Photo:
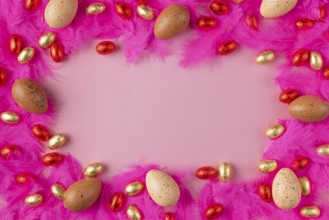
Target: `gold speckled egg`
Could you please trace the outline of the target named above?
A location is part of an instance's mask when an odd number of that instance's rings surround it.
[[[78,8],[78,0],[50,0],[46,6],[44,14],[45,20],[49,26],[49,27],[54,28],[63,28],[67,26],[72,22],[76,15]]]
[[[266,134],[267,137],[272,140],[279,138],[285,131],[285,129],[284,125],[280,124],[275,124],[273,125],[267,129]]]
[[[64,196],[65,190],[63,186],[61,184],[55,183],[56,184],[52,184],[51,187],[51,193],[58,199],[62,200]]]
[[[142,182],[136,181],[137,182],[133,182],[129,184],[125,187],[125,194],[129,196],[134,196],[139,194],[140,193],[141,193],[144,188],[144,184]]]
[[[91,3],[86,9],[86,13],[90,15],[96,15],[104,13],[106,11],[106,7],[104,3],[100,2],[95,2],[97,3]]]
[[[145,5],[142,4],[137,7],[137,14],[142,18],[146,20],[153,20],[154,18],[154,13],[152,9],[152,8],[149,7]]]
[[[32,194],[28,196],[25,199],[25,204],[29,206],[36,206],[40,205],[43,201],[43,196],[40,194]]]
[[[312,69],[317,70],[321,70],[323,66],[323,60],[322,56],[319,52],[313,51],[311,51],[310,54],[310,65]]]
[[[317,153],[322,156],[329,156],[329,144],[325,144],[325,145],[318,146],[317,149]]]
[[[298,1],[299,0],[263,0],[260,7],[260,12],[263,17],[268,18],[274,18],[282,16],[286,14],[292,10],[296,5]]]
[[[260,172],[267,173],[275,171],[277,169],[278,165],[276,160],[264,160],[260,162],[258,167]]]
[[[231,179],[232,175],[232,167],[229,163],[225,162],[219,164],[219,178],[222,182],[226,182]]]
[[[302,194],[306,196],[310,194],[311,192],[311,186],[310,182],[308,178],[304,176],[305,177],[300,177],[299,179],[301,187],[302,193]]]
[[[127,207],[126,213],[127,215],[130,220],[141,220],[143,219],[141,211],[140,211],[136,205],[131,205]]]
[[[31,47],[27,47],[23,49],[22,49],[18,55],[17,59],[20,64],[27,64],[35,55],[35,49]]]
[[[18,114],[14,112],[10,111],[4,111],[6,112],[2,112],[1,115],[1,120],[6,123],[9,124],[14,124],[19,122],[20,118]]]
[[[84,173],[84,175],[87,177],[94,177],[102,173],[103,173],[104,169],[104,165],[100,163],[93,163],[89,165],[85,168]]]
[[[59,148],[63,146],[65,143],[66,139],[64,134],[55,134],[57,135],[53,135],[48,141],[48,147],[50,150],[54,150]]]
[[[39,38],[39,42],[38,42],[40,47],[43,48],[47,48],[49,47],[55,42],[56,38],[56,34],[53,32],[49,31],[44,34]]]
[[[316,206],[312,205],[314,206],[306,206],[301,208],[300,213],[303,217],[310,218],[315,218],[319,217],[321,213],[320,209]]]
[[[256,61],[259,64],[267,64],[273,62],[275,58],[275,52],[271,50],[267,50],[262,52],[257,56]]]

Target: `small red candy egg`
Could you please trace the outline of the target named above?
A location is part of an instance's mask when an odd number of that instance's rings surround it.
[[[202,167],[197,170],[195,174],[197,178],[205,180],[217,177],[218,176],[218,172],[217,169],[214,168],[209,166],[204,166],[206,167]]]
[[[327,16],[327,11],[325,6],[323,5],[319,7],[320,16],[318,17],[322,20],[324,20]]]
[[[308,61],[310,56],[310,52],[306,49],[301,49],[297,51],[294,55],[292,59],[292,61],[293,65],[298,66],[300,66],[304,64]]]
[[[7,81],[8,77],[7,71],[3,68],[0,67],[0,87],[4,85]]]
[[[292,89],[288,89],[283,91],[282,92],[279,97],[279,100],[283,103],[289,104],[291,102],[299,96],[298,92],[296,90]]]
[[[225,1],[218,0],[215,0],[210,4],[210,8],[212,12],[218,15],[224,15],[228,13],[229,11],[229,7]]]
[[[176,219],[174,214],[169,212],[167,212],[166,214],[165,212],[164,220],[175,220]]]
[[[292,164],[292,168],[297,169],[295,170],[300,170],[305,168],[308,164],[309,163],[309,159],[308,158],[303,156],[300,156],[296,158]]]
[[[50,47],[50,55],[54,61],[58,63],[63,61],[64,59],[65,54],[64,53],[64,49],[62,45],[57,43],[53,43]]]
[[[221,204],[218,203],[210,205],[207,209],[206,209],[204,214],[207,219],[213,219],[217,218],[221,215],[223,208]]]
[[[54,153],[49,153],[43,156],[42,159],[43,164],[47,166],[51,166],[56,165],[62,162],[62,161],[64,157],[64,156],[56,152],[52,152]]]
[[[325,79],[329,79],[329,66],[325,68],[324,69],[322,73],[323,78]],[[1,82],[0,84],[1,86]]]
[[[31,11],[38,7],[40,4],[40,0],[25,0],[25,5],[26,9],[27,9]]]
[[[133,12],[131,8],[128,4],[121,2],[117,2],[119,3],[115,3],[115,10],[116,12],[121,18],[126,19],[131,19],[133,14]]]
[[[258,30],[259,27],[258,20],[256,17],[257,16],[251,15],[246,15],[245,19],[245,23],[251,28],[254,30]]]
[[[17,146],[13,145],[9,145],[2,147],[0,151],[1,158],[2,156],[5,159],[7,159],[10,154],[16,152],[20,150],[21,149]]]
[[[23,174],[19,174],[15,176],[15,179],[16,183],[21,184],[25,184],[29,182],[33,179],[34,179],[33,175],[31,174],[21,173]]]
[[[270,186],[268,186],[268,185],[264,183],[265,184],[261,184],[258,189],[258,194],[259,192],[260,197],[263,201],[268,202],[272,201],[272,195]]]
[[[297,29],[303,29],[310,28],[314,26],[314,21],[310,19],[306,18],[300,18],[302,19],[298,19],[295,24]]]
[[[208,17],[202,17],[197,20],[197,26],[202,30],[210,30],[215,28],[216,26],[217,28],[217,22],[214,18]]]
[[[140,4],[144,4],[148,3],[148,0],[138,0],[136,1]]]
[[[17,34],[15,34],[10,37],[10,43],[9,48],[10,46],[10,51],[15,54],[19,54],[22,50],[24,46],[23,40],[21,36]]]
[[[37,125],[32,126],[32,132],[33,134],[38,140],[43,141],[47,141],[49,140],[51,135],[50,134],[48,130],[45,126],[37,124]]]
[[[97,53],[101,54],[102,55],[106,55],[111,53],[115,51],[116,49],[116,44],[114,42],[110,41],[105,41],[101,42],[96,45],[96,49]]]
[[[237,46],[237,45],[236,41],[232,40],[231,41],[223,42],[218,48],[218,54],[223,55],[227,55],[231,53],[236,50]]]
[[[110,209],[114,212],[116,212],[120,210],[123,206],[124,202],[124,195],[122,193],[118,192],[116,192],[111,198],[109,204]]]

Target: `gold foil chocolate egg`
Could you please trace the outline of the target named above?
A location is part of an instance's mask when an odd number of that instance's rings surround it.
[[[258,167],[260,172],[267,173],[275,171],[277,169],[278,165],[276,160],[264,160],[260,162]]]
[[[127,217],[131,220],[141,220],[143,219],[141,211],[140,211],[136,205],[132,205],[128,206],[128,207],[126,211]]]
[[[48,103],[46,94],[44,90],[37,82],[27,78],[23,78],[16,80],[12,88],[12,95],[16,103],[25,110],[29,112],[37,114],[41,114],[45,113],[48,107]]]
[[[99,163],[93,163],[89,165],[85,168],[84,173],[84,175],[87,177],[94,177],[98,175],[99,174],[103,173],[104,169],[104,168],[103,164]]]
[[[292,10],[296,5],[298,1],[299,0],[263,0],[260,7],[260,12],[263,17],[268,18],[274,18],[282,16],[286,14]]]
[[[40,205],[43,201],[43,196],[40,194],[32,194],[28,196],[25,199],[25,204],[29,206],[36,206]]]
[[[125,187],[125,194],[129,196],[133,196],[137,195],[142,192],[142,191],[144,188],[144,184],[138,181],[134,182],[133,182],[129,184]]]
[[[272,194],[274,202],[278,208],[285,210],[289,210],[296,207],[299,203],[301,199],[301,188],[299,180],[293,171],[288,168],[282,168],[276,175],[273,181],[272,188]]]
[[[1,120],[6,123],[9,124],[14,124],[19,122],[20,118],[18,114],[14,112],[10,111],[4,111],[6,112],[2,112],[1,115]]]
[[[62,200],[64,196],[65,191],[64,187],[60,184],[55,183],[57,184],[52,184],[51,187],[51,191],[52,195],[53,195],[58,199]]]
[[[230,164],[225,162],[219,164],[219,177],[220,181],[225,182],[226,182],[231,179],[232,175],[232,168]]]
[[[295,99],[289,104],[288,109],[290,115],[295,118],[303,122],[319,122],[325,119],[329,116],[329,103],[326,101],[315,96],[309,95],[305,95],[299,97]]]
[[[65,191],[63,199],[64,199],[64,206],[68,209],[72,211],[81,211],[86,209],[93,205],[97,200],[101,192],[102,187],[102,183],[97,179],[93,178],[85,178],[87,179],[82,179],[74,183]]]
[[[323,59],[321,54],[315,51],[311,51],[310,54],[310,65],[312,69],[317,70],[321,70],[323,67]]]
[[[152,9],[153,8],[151,8],[147,6],[142,4],[137,7],[137,14],[142,18],[146,20],[153,20],[154,18],[154,13]]]
[[[48,140],[48,147],[50,150],[54,150],[59,148],[63,146],[65,143],[66,139],[64,135],[65,134],[57,134],[53,136]]]
[[[325,145],[318,146],[317,149],[317,153],[322,156],[329,156],[329,144],[325,144]]]
[[[310,218],[317,218],[319,217],[321,213],[320,209],[316,206],[312,205],[314,206],[307,206],[303,207],[300,209],[300,213],[303,217]]]
[[[275,58],[275,52],[271,50],[267,50],[265,51],[264,51],[257,56],[256,62],[259,64],[267,64],[273,62],[273,61]]]
[[[310,194],[311,192],[311,185],[309,179],[306,177],[300,177],[299,179],[301,187],[302,193],[302,194],[306,196]]]
[[[18,55],[17,59],[20,64],[26,64],[34,57],[35,53],[35,49],[31,47],[27,47],[23,49],[22,49],[20,53]]]
[[[159,39],[166,39],[171,38],[175,36],[186,29],[188,27],[190,20],[190,14],[187,8],[179,4],[172,4],[166,8],[161,12],[156,20],[155,24],[154,31],[155,36]]]
[[[86,9],[86,13],[90,15],[96,15],[104,13],[106,11],[106,7],[104,3],[100,2],[95,2],[97,3],[91,3]]]
[[[153,201],[157,204],[162,207],[168,207],[176,205],[180,197],[180,191],[179,187],[175,181],[171,176],[164,172],[159,170],[149,170],[146,176],[146,187],[149,194]]]
[[[269,128],[267,129],[266,134],[267,137],[272,140],[279,138],[285,131],[285,129],[284,125],[280,124],[275,124],[273,125]]]
[[[43,48],[47,48],[49,47],[55,42],[56,38],[56,34],[53,32],[49,31],[44,34],[39,38],[39,42],[38,42],[40,47]]]
[[[67,26],[72,22],[76,15],[78,8],[78,0],[50,0],[45,9],[44,16],[46,23],[52,28],[63,28]]]

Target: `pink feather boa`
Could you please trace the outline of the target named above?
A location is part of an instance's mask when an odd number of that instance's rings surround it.
[[[6,68],[9,74],[8,82],[1,88],[0,99],[0,111],[12,110],[20,114],[22,121],[16,126],[0,123],[0,146],[11,144],[19,146],[21,150],[11,155],[6,159],[0,158],[0,195],[7,202],[0,211],[0,220],[19,219],[127,219],[124,211],[117,213],[111,212],[108,207],[109,198],[114,192],[121,191],[127,183],[138,180],[144,181],[146,172],[151,169],[159,169],[159,166],[134,166],[127,172],[107,180],[103,180],[103,190],[99,201],[89,209],[78,213],[69,211],[63,207],[63,203],[50,195],[49,186],[56,181],[67,187],[83,176],[80,164],[71,156],[67,154],[61,166],[45,167],[41,162],[40,157],[44,152],[44,147],[31,135],[31,125],[36,124],[51,125],[54,119],[55,105],[51,102],[46,114],[36,115],[25,112],[11,98],[11,86],[17,78],[26,77],[39,80],[52,74],[52,69],[56,67],[49,59],[48,54],[37,45],[40,35],[49,29],[43,18],[43,12],[48,1],[42,1],[41,6],[32,12],[26,10],[22,1],[11,1],[1,0],[0,6],[3,10],[0,15],[0,66]],[[195,30],[195,34],[187,40],[182,52],[181,65],[185,67],[199,64],[206,60],[217,59],[216,48],[222,42],[229,39],[234,39],[241,45],[253,48],[257,51],[272,49],[278,54],[286,56],[287,62],[279,68],[275,81],[280,89],[296,89],[302,94],[312,94],[329,100],[329,81],[322,78],[320,71],[314,71],[307,67],[293,67],[289,61],[294,53],[301,48],[316,50],[323,55],[325,64],[329,66],[329,24],[328,19],[319,20],[319,7],[323,6],[329,11],[328,0],[300,0],[295,9],[285,16],[274,20],[262,19],[259,12],[261,0],[245,1],[238,5],[226,0],[231,9],[229,15],[215,16],[207,9],[211,0],[164,0],[150,0],[148,5],[153,8],[156,15],[166,6],[175,2],[185,5],[191,13],[191,27]],[[220,219],[300,219],[299,208],[305,205],[317,204],[321,210],[320,219],[329,219],[329,204],[320,196],[329,189],[328,159],[320,157],[316,154],[315,147],[321,144],[329,143],[329,119],[319,123],[302,123],[295,120],[284,120],[287,131],[282,137],[269,142],[262,159],[273,158],[278,160],[280,167],[290,167],[293,160],[300,155],[310,158],[310,164],[306,169],[295,172],[299,176],[307,176],[312,184],[312,194],[302,198],[300,205],[292,211],[281,211],[272,203],[266,203],[261,200],[257,191],[259,184],[264,182],[270,184],[275,174],[261,175],[254,182],[238,183],[220,183],[216,181],[209,181],[202,190],[197,202],[183,186],[188,179],[186,174],[177,173],[173,175],[180,186],[182,194],[180,201],[171,211],[176,214],[176,219],[205,219],[203,212],[213,202],[220,202],[225,207]],[[153,36],[154,21],[146,21],[135,15],[131,20],[123,20],[113,12],[115,1],[103,0],[110,12],[97,16],[86,16],[85,9],[93,0],[80,0],[78,13],[71,26],[55,31],[65,49],[67,55],[73,54],[87,41],[93,38],[121,39],[128,63],[136,62],[145,55],[153,55],[161,59],[170,53],[170,41],[160,41]],[[36,57],[27,65],[18,64],[15,56],[8,51],[8,42],[11,34],[23,34],[25,44],[36,48]],[[157,206],[144,191],[141,196],[129,198],[125,205],[137,203],[146,219],[163,219],[165,210]],[[209,31],[202,31],[195,25],[198,16],[212,16],[220,23],[216,29]],[[42,193],[46,199],[43,204],[34,208],[24,205],[24,197],[31,193]],[[315,26],[307,30],[296,30],[294,23],[298,18],[309,18],[315,21]],[[255,31],[246,25],[243,18],[250,13],[259,19],[259,30]],[[29,183],[21,186],[15,182],[15,175],[22,173],[32,174]],[[134,0],[125,1],[134,9],[139,3]]]

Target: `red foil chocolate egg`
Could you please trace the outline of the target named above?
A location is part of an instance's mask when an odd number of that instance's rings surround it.
[[[40,4],[40,0],[25,0],[25,8],[31,11],[38,7]]]
[[[110,209],[114,212],[116,212],[120,210],[123,206],[124,202],[124,195],[122,193],[118,192],[116,192],[111,198],[109,204]]]
[[[209,166],[204,166],[206,167],[202,167],[197,170],[195,174],[197,178],[205,180],[217,177],[218,176],[218,172],[217,169],[214,168]]]
[[[110,41],[103,41],[101,42],[96,45],[96,49],[97,53],[101,54],[102,55],[106,55],[111,53],[115,51],[116,49],[116,44],[114,42]]]
[[[10,51],[15,54],[19,54],[22,50],[24,46],[23,40],[21,36],[16,34],[15,34],[10,37],[10,41],[9,48],[10,46]]]
[[[131,19],[133,14],[133,12],[131,8],[128,4],[121,2],[117,2],[119,3],[115,3],[115,10],[116,12],[121,18],[126,19]]]
[[[319,7],[320,16],[318,17],[322,20],[323,20],[327,17],[327,13],[326,6],[323,5]]]
[[[33,126],[32,127],[32,132],[33,134],[38,140],[43,141],[47,141],[49,140],[51,135],[50,134],[48,130],[45,126],[41,125],[35,125]]]
[[[218,48],[218,54],[223,55],[227,55],[231,53],[236,50],[237,46],[237,45],[236,41],[232,40],[231,41],[223,42]]]
[[[0,87],[4,85],[7,81],[8,77],[7,71],[3,68],[0,67]]]
[[[167,212],[166,214],[165,212],[164,220],[175,220],[176,219],[174,214],[169,212]]]
[[[324,79],[329,79],[329,67],[327,67],[323,69],[322,75]]]
[[[0,151],[1,158],[2,156],[5,159],[7,159],[10,154],[16,152],[20,150],[21,149],[17,146],[13,145],[9,145],[2,147]]]
[[[250,15],[246,15],[245,19],[245,23],[251,28],[254,30],[258,30],[259,26],[258,19],[257,20],[256,16],[252,15],[248,14]]]
[[[303,156],[300,156],[296,158],[292,164],[292,168],[297,169],[295,170],[300,170],[305,168],[308,164],[309,163],[309,159],[308,158]]]
[[[29,183],[33,178],[34,180],[34,176],[32,174],[22,173],[23,174],[19,174],[15,176],[15,179],[16,183],[21,184],[25,184]]]
[[[306,49],[301,49],[297,51],[294,55],[292,59],[292,61],[293,65],[298,66],[300,66],[304,64],[309,60],[310,56],[310,52]]]
[[[305,29],[310,28],[314,26],[314,21],[310,19],[306,18],[300,18],[302,19],[298,19],[295,24],[297,29]]]
[[[258,192],[260,197],[263,201],[268,202],[272,201],[272,195],[270,186],[268,186],[268,185],[264,183],[265,184],[261,184],[258,189]]]
[[[211,2],[210,7],[211,11],[216,14],[219,15],[224,15],[228,13],[229,11],[229,7],[226,2],[219,0],[215,0]]]
[[[292,89],[288,89],[283,91],[282,92],[279,97],[279,100],[283,103],[289,104],[291,102],[299,96],[298,92],[296,90]]]
[[[42,157],[42,161],[44,165],[49,166],[57,165],[62,162],[62,161],[64,158],[64,156],[56,152],[52,152],[54,153],[49,153],[45,155]]]
[[[209,17],[202,17],[197,20],[197,26],[202,30],[210,30],[215,28],[216,26],[217,28],[217,20],[213,18]]]
[[[213,219],[217,218],[221,215],[223,208],[221,204],[218,203],[210,205],[207,209],[206,209],[204,214],[207,219]]]
[[[64,49],[62,45],[57,43],[53,43],[50,47],[50,55],[54,61],[58,63],[63,61],[64,59],[65,54],[64,53]]]

